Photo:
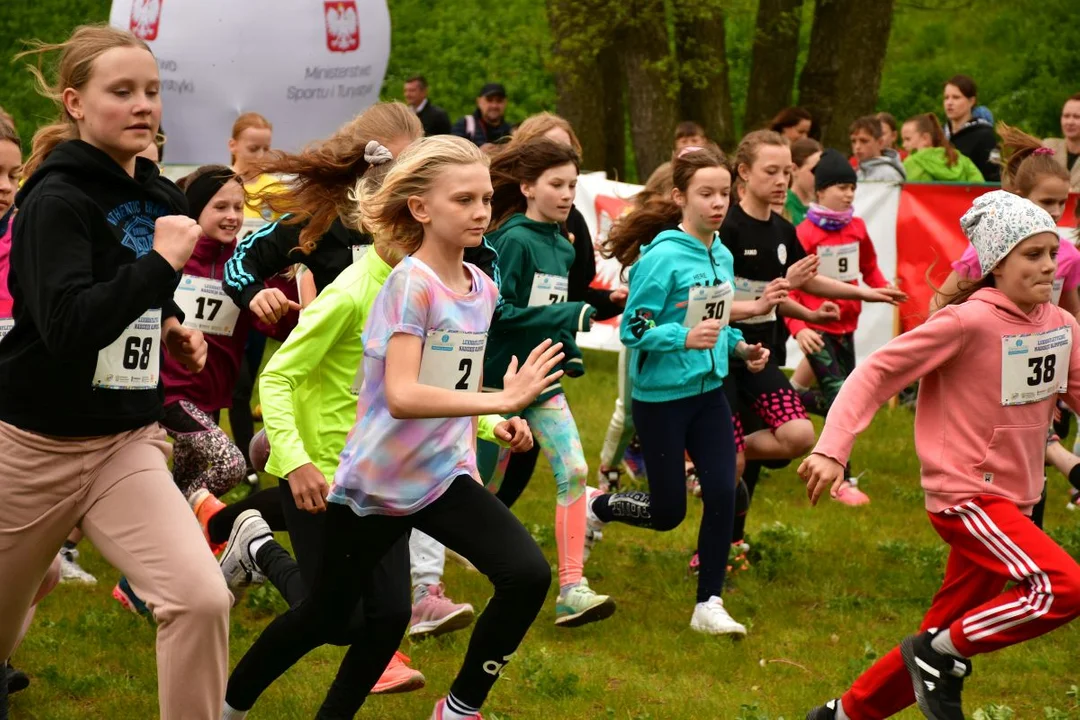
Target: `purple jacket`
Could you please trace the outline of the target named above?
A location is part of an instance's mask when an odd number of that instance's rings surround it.
[[[165,405],[182,400],[186,400],[205,412],[210,413],[232,406],[232,396],[252,320],[251,313],[245,309],[240,312],[232,337],[205,334],[208,350],[205,368],[199,373],[192,373],[168,355],[164,354],[161,374],[165,392]],[[191,256],[183,269],[183,274],[220,280],[223,276],[225,263],[232,257],[237,243],[223,244],[204,235],[199,239]]]

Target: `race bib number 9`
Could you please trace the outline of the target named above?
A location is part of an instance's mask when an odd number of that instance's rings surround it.
[[[0,318],[0,341],[13,329],[15,322],[13,318]]]
[[[156,389],[158,384],[160,357],[161,309],[150,309],[125,329],[113,343],[99,351],[96,368],[92,383],[95,388],[122,390],[139,390]]]
[[[531,307],[549,305],[568,301],[568,278],[549,274],[535,273],[533,281],[528,305]]]
[[[764,281],[755,281],[736,277],[734,287],[734,301],[751,302],[759,300],[764,294],[768,283]],[[739,321],[745,324],[760,324],[773,322],[777,319],[775,305],[768,313]]]
[[[486,333],[472,333],[444,330],[432,330],[428,332],[422,356],[418,382],[425,385],[466,392],[475,392],[479,390],[487,338]]]
[[[1003,406],[1028,404],[1040,401],[1066,391],[1068,386],[1068,372],[1071,350],[1071,327],[1065,326],[1042,333],[1002,336],[1002,376],[1001,381]]]
[[[239,307],[225,294],[221,281],[207,278],[193,276],[184,274],[174,294],[174,301],[183,311],[185,316],[184,325],[212,335],[232,336],[240,313]]]
[[[686,316],[684,322],[685,327],[692,328],[704,320],[715,319],[720,320],[722,328],[728,326],[734,292],[731,285],[726,282],[716,286],[693,287],[689,291]]]
[[[859,279],[860,273],[859,265],[860,249],[859,242],[840,245],[825,245],[817,247],[817,254],[819,258],[819,274],[843,282],[851,282]]]

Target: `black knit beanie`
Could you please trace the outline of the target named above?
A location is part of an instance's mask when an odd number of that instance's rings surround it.
[[[815,182],[815,191],[820,191],[834,185],[843,184],[857,184],[857,177],[855,171],[844,156],[836,150],[829,148],[823,152],[814,170]]]

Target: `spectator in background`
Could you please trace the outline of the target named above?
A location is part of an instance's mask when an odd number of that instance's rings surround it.
[[[994,131],[992,117],[988,119],[984,113],[974,114],[977,104],[977,88],[973,79],[964,75],[954,75],[944,86],[943,104],[947,121],[944,128],[945,137],[961,153],[971,159],[987,182],[1000,182],[1000,156]]]
[[[887,112],[879,112],[876,116],[881,125],[882,131],[882,147],[896,151],[900,157],[901,161],[907,157],[907,152],[899,148],[897,144],[900,138],[899,131],[899,126],[895,116]]]
[[[808,137],[812,126],[812,116],[806,109],[799,107],[788,107],[779,112],[768,125],[768,129],[781,134],[790,144],[802,138]]]
[[[909,153],[904,165],[908,182],[984,182],[983,176],[973,162],[966,156],[959,153],[946,138],[937,117],[932,113],[925,113],[911,118],[905,122],[901,130],[904,147]]]
[[[477,108],[473,113],[462,118],[452,127],[451,134],[468,139],[485,151],[491,151],[493,144],[512,133],[512,126],[504,120],[507,103],[505,87],[498,83],[487,83],[481,90],[476,100]]]
[[[856,173],[858,181],[904,182],[906,176],[902,162],[897,152],[884,146],[881,121],[874,114],[857,119],[849,129],[853,157],[857,160]]]
[[[804,220],[809,208],[809,204],[815,200],[815,180],[814,171],[822,154],[822,146],[813,138],[803,138],[792,143],[791,150],[794,167],[791,186],[788,191],[783,213],[791,223],[797,227]]]
[[[675,131],[674,148],[676,153],[685,147],[690,146],[703,147],[708,141],[704,128],[699,124],[693,121],[682,121],[677,126]]]
[[[407,104],[416,114],[420,120],[426,136],[430,137],[436,135],[451,133],[451,124],[447,112],[429,102],[428,97],[428,84],[424,75],[416,75],[407,79],[404,85],[404,97]]]
[[[1074,192],[1080,192],[1080,141],[1080,93],[1076,93],[1066,100],[1062,110],[1061,119],[1061,126],[1063,138],[1048,138],[1043,140],[1042,145],[1054,150],[1054,158],[1069,174],[1069,182],[1070,190]]]

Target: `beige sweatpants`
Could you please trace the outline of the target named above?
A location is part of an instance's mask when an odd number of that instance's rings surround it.
[[[228,672],[228,619],[232,598],[189,506],[173,482],[166,463],[170,450],[165,433],[157,424],[121,434],[84,439],[56,438],[30,433],[0,422],[0,579],[0,658],[8,657],[17,640],[22,622],[50,565],[73,526],[80,528],[108,561],[126,576],[136,593],[144,600],[158,622],[157,651],[160,715],[165,720],[219,720]]]

